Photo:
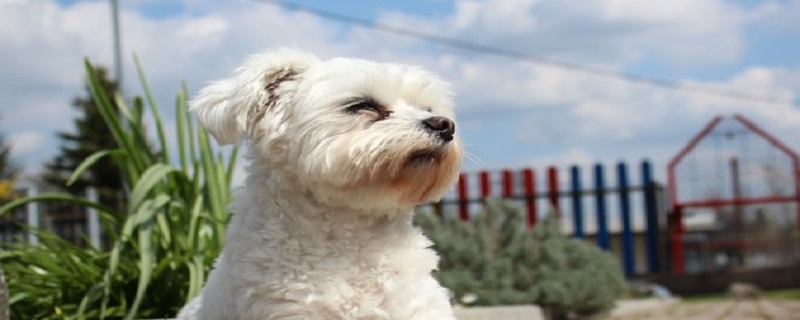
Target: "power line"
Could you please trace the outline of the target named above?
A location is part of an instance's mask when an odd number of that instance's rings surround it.
[[[292,10],[305,12],[321,18],[332,20],[384,32],[418,39],[440,45],[521,61],[558,68],[590,75],[674,90],[691,92],[711,96],[730,98],[739,100],[780,105],[792,105],[792,103],[773,96],[761,95],[688,83],[623,72],[552,59],[538,55],[528,54],[487,45],[479,44],[411,29],[403,28],[389,25],[358,17],[345,15],[291,2],[279,0],[253,0],[258,2]]]

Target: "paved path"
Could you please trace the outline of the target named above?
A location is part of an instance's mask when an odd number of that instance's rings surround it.
[[[692,302],[665,301],[654,299],[646,299],[644,300],[634,300],[620,301],[617,307],[610,316],[602,319],[607,320],[671,320],[675,319],[688,320],[790,320],[795,319],[800,320],[800,300],[768,300],[746,301]],[[498,319],[509,320],[542,320],[541,314],[538,308],[534,306],[512,306],[504,307],[467,308],[455,309],[458,320],[494,320]]]
[[[540,310],[537,306],[529,305],[521,306],[507,306],[485,307],[461,308],[456,308],[455,313],[458,320],[543,320],[542,314]],[[641,319],[637,317],[627,317],[631,315],[648,314],[657,311],[663,311],[669,306],[678,304],[677,300],[643,299],[635,300],[622,300],[617,302],[617,306],[613,311],[611,315],[611,319]]]
[[[760,320],[764,319],[781,320],[800,319],[800,301],[794,300],[762,300],[752,301],[731,301],[709,302],[682,302],[630,313],[612,315],[608,320],[635,320],[639,319],[656,320],[676,319],[699,320]]]

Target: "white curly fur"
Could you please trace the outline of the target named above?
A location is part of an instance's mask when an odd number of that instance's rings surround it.
[[[461,143],[457,136],[450,141],[425,128],[421,121],[439,115],[453,120],[453,105],[449,85],[418,67],[341,58],[322,61],[308,53],[286,49],[251,57],[230,78],[210,84],[189,105],[205,128],[222,144],[248,141],[250,166],[244,187],[236,193],[230,209],[233,214],[226,236],[226,243],[200,295],[183,309],[177,319],[454,319],[446,292],[431,275],[439,260],[426,237],[411,223],[414,206],[440,197],[457,177],[461,162]],[[381,108],[347,108],[367,98]]]

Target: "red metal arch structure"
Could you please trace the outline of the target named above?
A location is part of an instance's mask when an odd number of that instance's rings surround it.
[[[788,158],[791,166],[794,188],[785,194],[777,195],[750,196],[733,194],[726,196],[708,197],[704,199],[683,200],[679,195],[679,177],[676,173],[676,169],[697,146],[705,138],[726,119],[722,116],[717,116],[707,123],[703,129],[689,141],[687,145],[672,158],[668,165],[668,183],[669,199],[672,209],[668,220],[669,224],[672,271],[679,274],[685,272],[684,245],[682,236],[686,230],[684,224],[684,213],[687,208],[707,208],[761,204],[768,204],[794,202],[796,210],[798,229],[800,235],[800,158],[797,153],[768,133],[743,116],[736,114],[732,119],[748,131],[764,141],[770,146]]]

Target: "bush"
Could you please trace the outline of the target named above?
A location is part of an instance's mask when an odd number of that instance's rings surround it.
[[[594,315],[606,312],[613,308],[616,300],[621,297],[625,287],[624,277],[614,257],[590,243],[563,235],[560,229],[560,219],[552,213],[536,226],[533,233],[536,240],[533,251],[537,252],[540,259],[537,268],[539,277],[532,288],[537,294],[536,304],[542,307],[548,317],[552,319],[566,319],[569,314],[574,313],[580,315]]]
[[[534,302],[537,295],[531,289],[535,279],[536,253],[532,251],[533,239],[526,227],[525,219],[520,209],[510,203],[496,200],[488,200],[482,212],[475,216],[474,220],[465,222],[451,216],[441,218],[425,213],[416,214],[416,222],[433,242],[434,248],[441,258],[437,275],[440,282],[453,293],[456,301],[463,304],[480,305],[527,304]]]
[[[433,246],[441,258],[437,275],[442,285],[451,290],[457,303],[476,305],[536,304],[542,307],[550,318],[561,319],[570,314],[585,315],[600,314],[613,308],[615,300],[620,298],[625,285],[622,273],[614,258],[591,244],[562,234],[557,216],[552,214],[539,222],[532,232],[525,228],[527,224],[521,209],[509,202],[494,200],[487,200],[482,211],[470,221],[460,221],[452,215],[440,217],[423,212],[417,213],[416,222],[433,242]]]
[[[49,194],[13,201],[0,209],[0,214],[5,214],[14,208],[33,201],[65,201],[98,209],[113,244],[110,250],[78,247],[51,234],[38,232],[42,245],[36,246],[21,244],[11,246],[0,254],[7,277],[13,318],[69,319],[76,318],[163,318],[172,316],[202,288],[209,268],[222,246],[228,217],[229,188],[236,155],[236,148],[227,160],[223,154],[212,152],[208,136],[200,127],[195,131],[193,122],[186,119],[186,89],[179,92],[175,108],[176,116],[177,158],[171,154],[159,113],[140,68],[137,68],[153,120],[160,151],[151,151],[144,123],[145,106],[142,98],[135,98],[131,108],[120,96],[114,97],[120,109],[116,111],[100,87],[91,65],[87,60],[86,73],[92,95],[119,148],[99,152],[87,158],[73,173],[72,179],[103,157],[111,157],[122,170],[129,191],[126,211],[118,214],[100,204],[63,194]]]

